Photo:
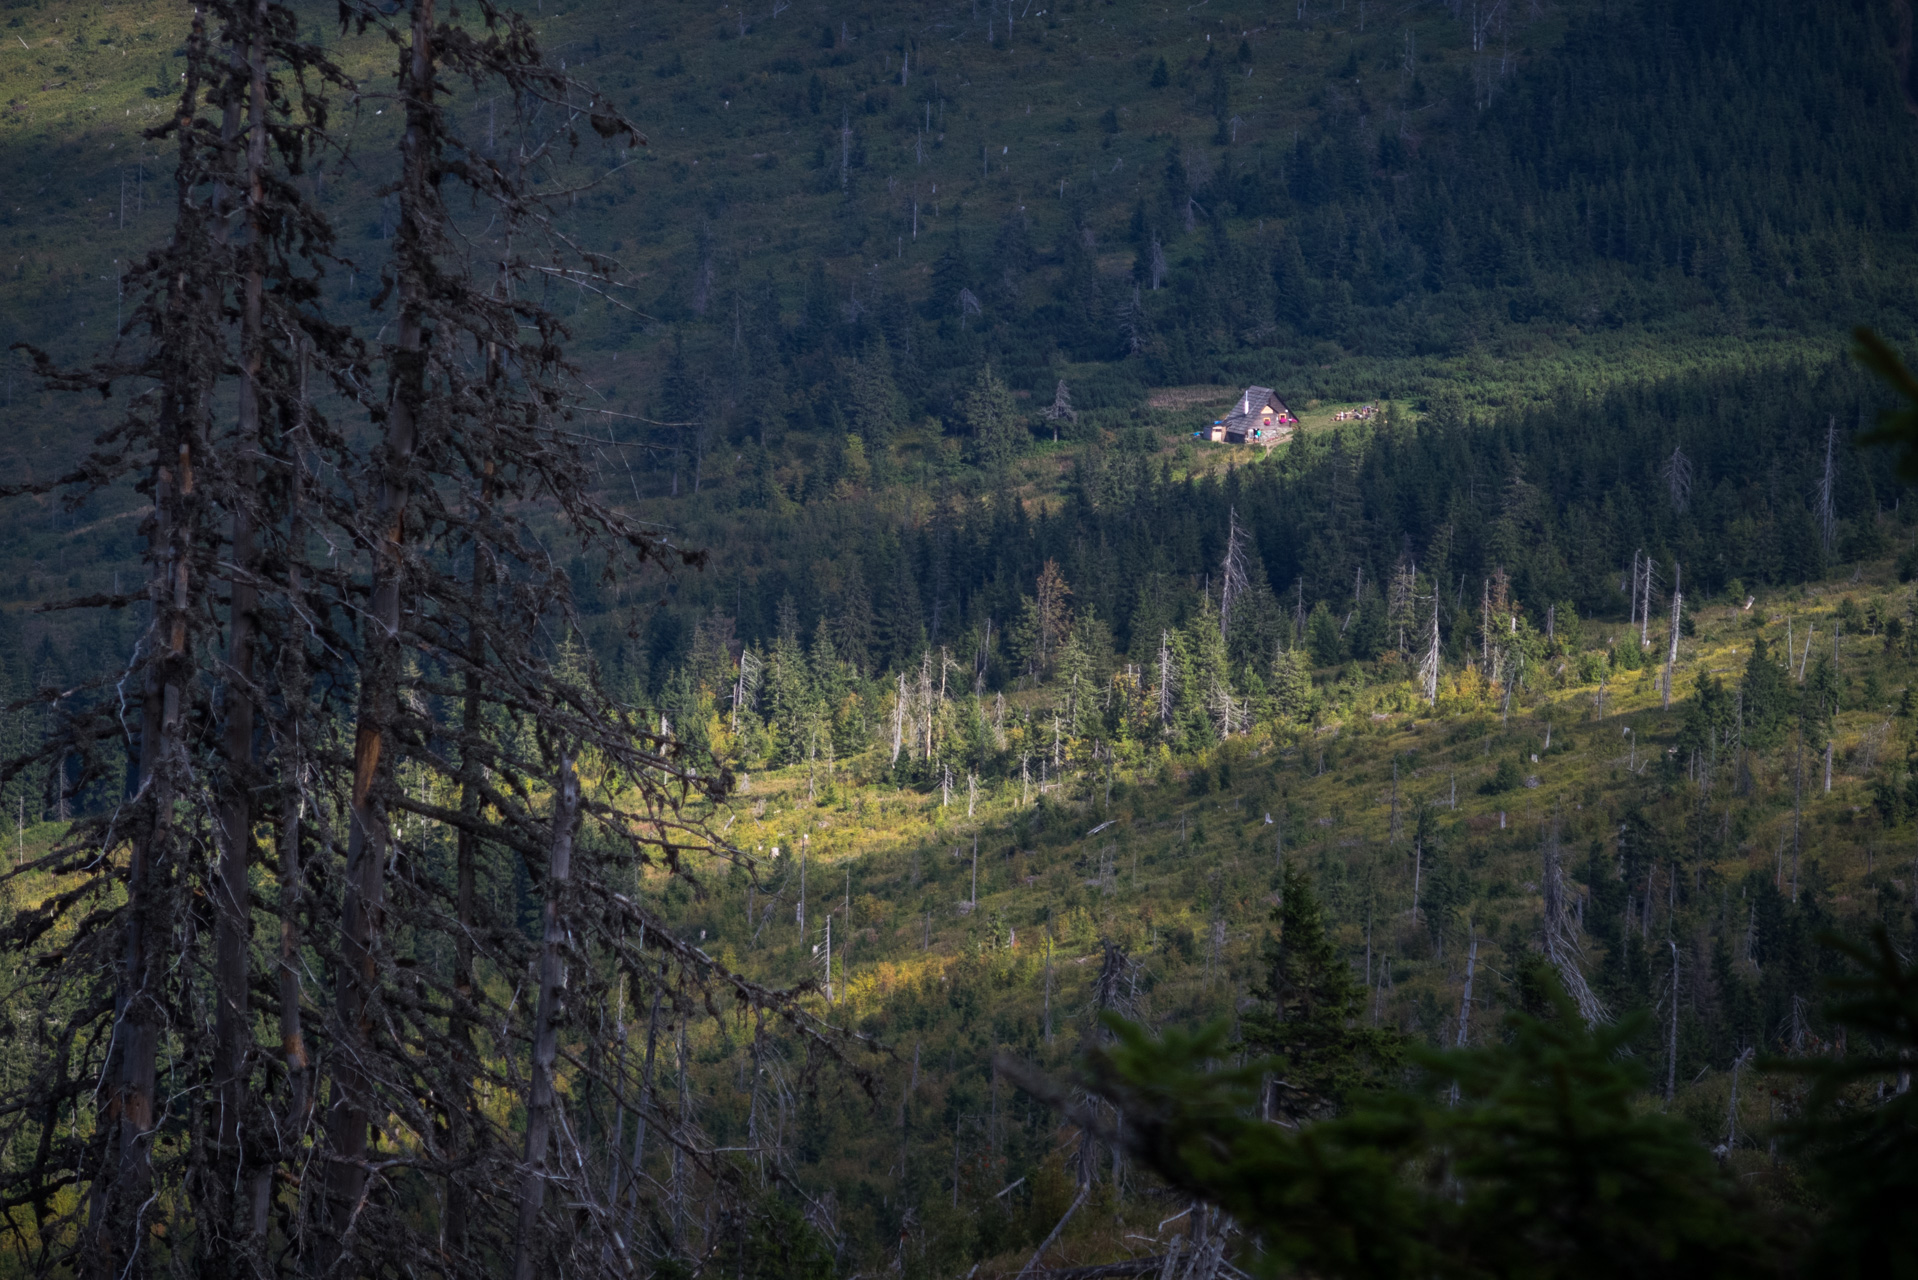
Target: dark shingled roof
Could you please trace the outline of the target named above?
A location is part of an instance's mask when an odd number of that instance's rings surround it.
[[[1269,406],[1282,414],[1289,415],[1289,410],[1270,388],[1251,385],[1243,394],[1223,421],[1229,427],[1238,419],[1252,418],[1260,414]]]

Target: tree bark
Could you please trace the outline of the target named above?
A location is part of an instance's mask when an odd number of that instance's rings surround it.
[[[115,1005],[117,1060],[109,1055],[104,1120],[112,1135],[92,1184],[89,1211],[90,1248],[85,1249],[80,1270],[103,1280],[122,1280],[148,1272],[140,1221],[148,1206],[151,1183],[150,1141],[156,1125],[157,1056],[168,1018],[162,986],[168,958],[162,950],[172,931],[172,883],[177,852],[173,810],[186,772],[184,731],[191,666],[189,623],[197,584],[192,573],[191,548],[195,509],[194,452],[198,443],[196,375],[187,358],[178,357],[163,374],[153,474],[154,515],[149,549],[150,653],[143,678],[136,828],[130,844],[125,919]],[[193,284],[182,262],[192,231],[185,215],[176,224],[161,330],[171,338],[185,337]],[[180,201],[188,205],[188,178],[182,177]],[[192,172],[191,154],[182,154],[182,173]],[[204,39],[197,17],[192,41]]]
[[[192,445],[181,439],[173,466],[164,460],[155,468],[154,546],[158,548],[151,587],[156,655],[149,663],[143,690],[138,794],[146,801],[142,829],[131,843],[127,880],[127,905],[115,1015],[119,1056],[105,1108],[113,1131],[111,1148],[94,1182],[89,1217],[95,1237],[87,1258],[87,1272],[104,1280],[146,1273],[138,1219],[151,1183],[150,1140],[154,1129],[158,1047],[166,1022],[157,987],[165,961],[158,944],[170,934],[166,879],[172,870],[174,786],[182,735],[189,570],[182,538],[179,506],[192,492]],[[163,398],[163,441],[182,432],[178,400],[170,393]]]
[[[282,709],[278,735],[279,777],[278,891],[279,939],[276,963],[281,1063],[286,1076],[286,1101],[278,1122],[278,1161],[289,1165],[298,1160],[313,1105],[310,1058],[304,1037],[301,915],[306,906],[302,846],[304,824],[309,680],[303,637],[291,634],[280,637],[279,676]],[[299,451],[306,447],[306,360],[301,351],[297,414],[290,450],[294,457],[288,538],[290,547],[302,548],[309,533],[303,503],[305,474]],[[250,1193],[253,1245],[257,1249],[266,1237],[274,1166],[261,1161],[252,1168]],[[288,564],[287,594],[296,612],[306,609],[304,576],[297,557]]]
[[[633,1205],[623,1219],[625,1236],[630,1241],[632,1237],[632,1222],[640,1197],[639,1185],[642,1178],[648,1122],[656,1109],[653,1084],[660,1010],[664,993],[663,987],[656,987],[650,1014],[639,1104],[635,1110],[636,1126],[630,1163],[633,1187]]]
[[[476,747],[484,730],[481,677],[487,651],[483,629],[476,617],[470,630],[462,723],[460,811],[468,821],[460,829],[456,838],[455,907],[458,924],[454,943],[455,965],[455,1004],[450,1024],[460,1097],[447,1105],[458,1108],[459,1116],[449,1117],[455,1149],[473,1141],[477,1111],[470,1084],[480,1068],[472,1014],[476,996],[474,932],[479,840],[471,825],[480,813],[481,768]],[[443,1247],[456,1254],[465,1251],[469,1211],[467,1190],[456,1177],[448,1182]],[[473,597],[476,603],[483,601],[489,582],[486,547],[474,542]],[[482,506],[490,499],[490,488],[482,483]],[[489,361],[489,372],[498,372],[497,352]],[[493,472],[490,458],[485,465],[488,480]]]
[[[251,580],[257,564],[253,503],[257,467],[251,457],[260,441],[266,222],[264,179],[267,137],[265,5],[255,0],[244,11],[245,48],[234,55],[244,60],[247,86],[245,168],[246,241],[241,289],[241,362],[235,443],[239,459],[230,478],[232,517],[230,557],[236,571],[229,584],[228,646],[222,748],[227,779],[218,814],[219,863],[214,891],[216,1012],[214,1082],[218,1103],[215,1165],[236,1175],[210,1180],[219,1219],[209,1258],[216,1271],[224,1260],[225,1233],[235,1226],[224,1188],[240,1186],[246,1163],[241,1146],[251,1095],[247,1080],[253,1045],[250,987],[253,743],[255,714],[252,685],[258,593]],[[228,103],[228,133],[237,132],[241,103]]]
[[[424,395],[421,205],[428,200],[428,168],[437,128],[430,112],[434,72],[434,0],[415,0],[403,86],[408,122],[402,141],[401,216],[397,239],[399,311],[394,389],[384,441],[378,532],[356,732],[340,934],[341,967],[338,982],[333,1157],[329,1186],[334,1230],[327,1248],[341,1250],[364,1193],[374,1082],[369,1073],[372,996],[378,984],[378,949],[384,906],[384,870],[388,834],[379,778],[392,768],[384,749],[398,706],[400,599],[407,511],[411,500],[410,467],[417,440],[417,417]]]
[[[1478,946],[1475,925],[1471,933],[1456,1036],[1456,1048],[1463,1049],[1469,1045],[1469,1018],[1472,1002],[1477,950]]]
[[[532,1280],[538,1258],[536,1238],[547,1172],[546,1166],[558,1100],[552,1071],[558,1055],[558,1039],[568,927],[564,899],[570,882],[573,839],[580,806],[579,785],[571,757],[561,756],[544,905],[544,932],[539,961],[539,996],[534,1030],[524,1165],[519,1196],[519,1211],[514,1280]]]

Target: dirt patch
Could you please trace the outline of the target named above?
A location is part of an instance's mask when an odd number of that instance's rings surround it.
[[[1228,403],[1240,393],[1241,388],[1228,386],[1194,385],[1156,389],[1148,393],[1147,400],[1148,407],[1159,410],[1181,410],[1197,406]]]

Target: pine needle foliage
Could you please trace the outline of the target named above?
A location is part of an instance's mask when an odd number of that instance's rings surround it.
[[[1157,1036],[1116,1018],[1107,1019],[1116,1041],[1088,1058],[1087,1079],[1098,1095],[1125,1112],[1128,1149],[1174,1185],[1221,1206],[1256,1237],[1267,1273],[1379,1278],[1415,1274],[1464,1277],[1761,1276],[1781,1270],[1773,1229],[1758,1221],[1712,1159],[1679,1124],[1638,1104],[1645,1073],[1620,1051],[1633,1032],[1627,1025],[1587,1028],[1567,997],[1553,988],[1549,1015],[1509,1014],[1499,1043],[1464,1051],[1414,1053],[1424,1077],[1420,1087],[1362,1098],[1341,1116],[1291,1129],[1247,1116],[1267,1061],[1214,1070],[1227,1051],[1224,1025]]]
[[[1366,994],[1342,948],[1330,938],[1323,908],[1304,869],[1294,860],[1283,869],[1280,904],[1270,913],[1274,928],[1260,953],[1265,970],[1264,984],[1252,993],[1260,1003],[1245,1014],[1241,1033],[1248,1048],[1276,1059],[1275,1109],[1293,1122],[1330,1115],[1347,1107],[1362,1089],[1389,1079],[1403,1057],[1404,1039],[1397,1031],[1364,1025]]]

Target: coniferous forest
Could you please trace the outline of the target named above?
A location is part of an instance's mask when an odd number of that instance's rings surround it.
[[[0,65],[0,319],[0,806],[15,829],[0,865],[0,1276],[1097,1278],[1897,1275],[1916,1265],[1918,918],[1918,381],[1903,356],[1918,335],[1918,79],[1905,0],[1415,0],[1140,6],[1112,0],[689,4],[13,0]],[[1280,438],[1238,443],[1227,416],[1259,394],[1283,403]]]

